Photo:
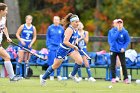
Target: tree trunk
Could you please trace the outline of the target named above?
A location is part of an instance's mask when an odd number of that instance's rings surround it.
[[[100,10],[99,8],[100,4],[100,0],[96,0],[96,7],[95,16],[95,20],[96,28],[94,32],[95,32],[94,35],[95,36],[100,36],[100,28],[98,24],[99,19],[98,18],[98,14]],[[100,48],[99,42],[94,42],[93,45],[93,51],[99,51],[99,46]]]
[[[19,9],[18,0],[5,0],[3,1],[7,4],[8,8],[7,22],[7,27],[10,35],[11,34],[15,34],[16,33],[18,28],[21,24],[20,16],[19,11]]]

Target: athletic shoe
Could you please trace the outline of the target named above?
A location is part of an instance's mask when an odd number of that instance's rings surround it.
[[[50,80],[54,80],[54,76],[50,76]]]
[[[72,76],[70,72],[69,77],[75,81],[75,82],[79,83],[80,81],[76,76]]]
[[[61,81],[62,79],[62,77],[61,76],[57,76],[58,81]]]
[[[16,76],[14,76],[11,80],[10,78],[10,82],[17,81],[21,80],[22,79]]]
[[[116,79],[114,78],[112,78],[111,82],[114,83],[116,83]]]
[[[88,81],[95,82],[96,80],[92,77],[91,76],[88,80]]]
[[[42,77],[44,76],[42,75],[40,75],[40,85],[42,86],[46,86],[46,79],[45,81]]]
[[[77,78],[80,80],[78,81],[82,81],[82,77]]]
[[[115,78],[116,82],[119,82],[120,78],[119,80],[119,77],[117,77]]]
[[[126,80],[125,78],[124,83],[126,84],[130,84],[130,83],[127,78]]]

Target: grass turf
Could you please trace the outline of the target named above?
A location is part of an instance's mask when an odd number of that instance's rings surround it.
[[[75,81],[68,79],[70,80],[60,81],[55,80],[53,81],[47,80],[47,85],[43,87],[39,85],[39,78],[36,78],[24,79],[20,81],[16,82],[9,82],[9,79],[7,78],[0,78],[0,93],[140,93],[140,84],[135,84],[137,83],[133,82],[130,84],[125,84],[122,82],[121,82],[114,84],[110,83],[112,82],[101,80],[103,79],[97,79],[97,81],[95,82],[89,82],[84,80],[79,83],[73,82]],[[111,88],[109,88],[110,85],[114,86]]]

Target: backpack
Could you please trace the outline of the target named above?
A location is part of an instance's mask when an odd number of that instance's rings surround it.
[[[135,64],[135,62],[132,62],[129,58],[125,58],[126,64],[126,66],[134,66]]]
[[[95,65],[104,65],[108,64],[107,61],[107,56],[106,58],[105,54],[96,54],[95,61]]]
[[[139,67],[140,67],[140,55],[138,55],[136,59],[136,66]]]
[[[28,73],[27,77],[31,77],[33,75],[33,71],[29,66]]]

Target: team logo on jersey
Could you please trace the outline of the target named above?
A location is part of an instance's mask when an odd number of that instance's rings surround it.
[[[59,30],[58,33],[61,33],[61,30]]]
[[[123,35],[120,36],[123,37]]]

